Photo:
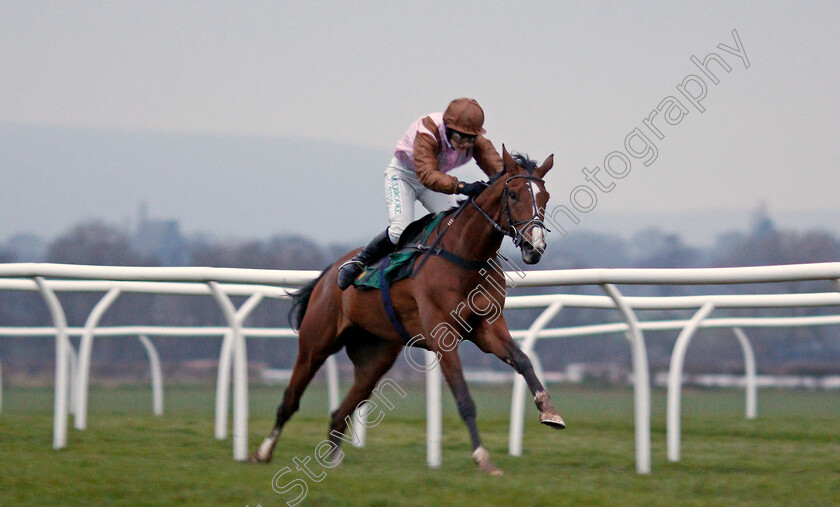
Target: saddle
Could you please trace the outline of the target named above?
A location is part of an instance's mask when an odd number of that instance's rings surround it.
[[[443,212],[436,214],[428,214],[410,224],[402,234],[394,252],[365,268],[364,272],[354,281],[354,285],[361,290],[380,289],[383,279],[389,285],[411,276],[417,260],[424,251],[425,244],[432,232],[441,222],[448,212]],[[383,276],[382,272],[383,266],[385,271]]]
[[[395,310],[391,297],[391,284],[414,275],[416,262],[427,255],[438,256],[464,269],[473,270],[492,269],[489,261],[468,260],[442,248],[438,244],[445,230],[437,236],[431,245],[426,244],[432,232],[447,216],[451,216],[450,223],[467,206],[463,203],[460,207],[436,214],[429,214],[409,225],[401,236],[401,240],[395,251],[369,267],[353,282],[359,290],[374,289],[380,290],[384,308],[389,320],[399,336],[408,346],[413,339],[403,326]],[[417,269],[422,268],[422,263]]]

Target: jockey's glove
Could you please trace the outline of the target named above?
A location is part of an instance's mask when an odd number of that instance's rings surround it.
[[[456,193],[472,197],[477,197],[483,190],[489,186],[486,182],[482,181],[478,181],[470,183],[459,182],[456,188]]]

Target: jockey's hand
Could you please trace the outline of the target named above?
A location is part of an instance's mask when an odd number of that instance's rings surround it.
[[[477,197],[483,190],[489,186],[486,182],[482,181],[478,181],[470,183],[459,182],[456,188],[456,193],[472,197]]]

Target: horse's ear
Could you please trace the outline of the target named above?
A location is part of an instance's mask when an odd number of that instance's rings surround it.
[[[534,170],[534,174],[540,178],[544,178],[545,174],[553,167],[553,162],[554,156],[552,153],[543,163],[541,166]]]
[[[517,166],[515,162],[507,150],[504,144],[502,146],[503,172],[507,172],[510,173],[514,172]]]

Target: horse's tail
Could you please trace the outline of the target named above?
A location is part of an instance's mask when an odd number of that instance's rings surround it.
[[[288,317],[290,327],[295,330],[299,330],[310,300],[313,291],[318,283],[319,283],[331,266],[328,266],[318,277],[296,291],[287,294],[292,297],[292,305]]]

